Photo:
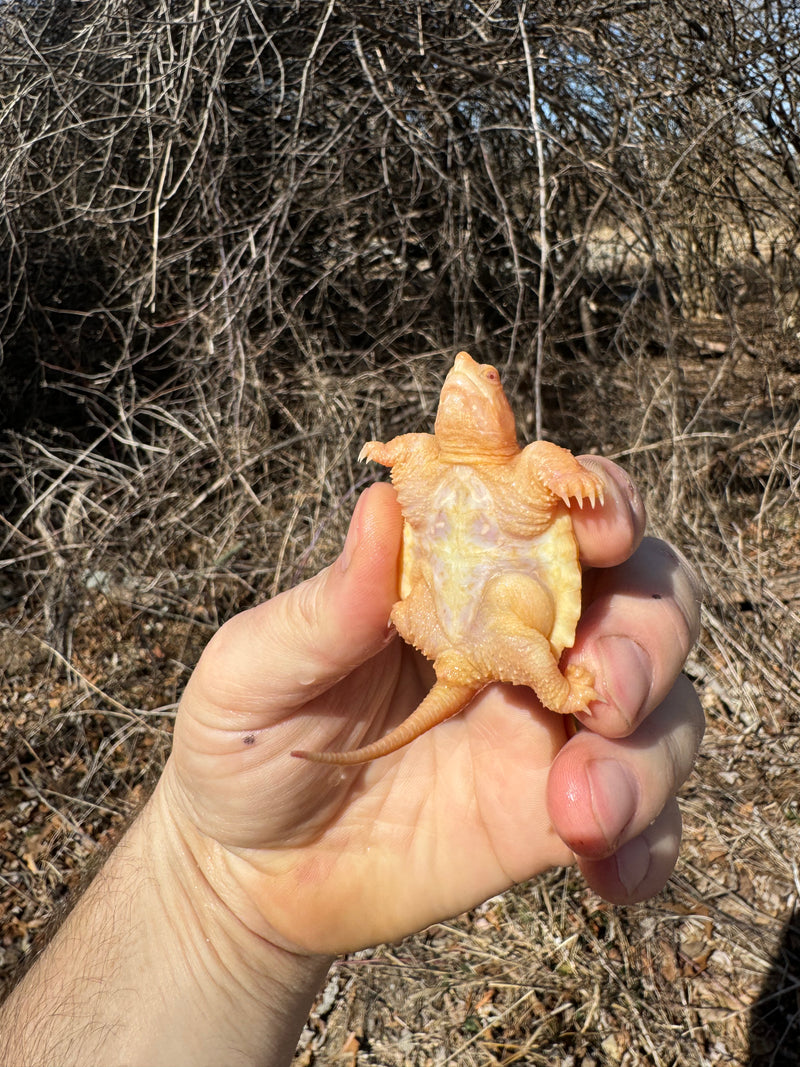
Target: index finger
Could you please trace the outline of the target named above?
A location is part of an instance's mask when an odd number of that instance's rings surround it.
[[[571,515],[582,564],[587,567],[611,567],[622,563],[632,555],[642,540],[646,524],[645,509],[640,495],[626,472],[612,461],[595,455],[578,457],[579,463],[602,480],[604,488],[603,505],[592,508],[571,508]]]

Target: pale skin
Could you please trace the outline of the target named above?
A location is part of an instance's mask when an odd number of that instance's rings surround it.
[[[542,709],[529,689],[490,685],[461,713],[381,761],[345,769],[291,758],[292,748],[348,748],[406,718],[430,684],[430,667],[386,626],[394,596],[401,519],[392,488],[376,484],[360,499],[341,558],[316,578],[229,621],[212,639],[189,682],[177,717],[173,754],[152,797],[51,944],[0,1012],[0,1062],[23,1064],[276,1065],[289,1063],[308,1010],[335,954],[407,935],[552,867],[577,862],[590,886],[609,900],[624,903],[648,898],[662,888],[676,861],[681,828],[675,792],[691,770],[703,731],[699,701],[680,671],[699,627],[698,585],[679,556],[661,542],[643,539],[642,505],[623,472],[604,460],[588,460],[605,483],[604,507],[576,516],[575,527],[584,566],[587,604],[569,660],[592,669],[600,696],[580,733],[568,739],[564,718]]]

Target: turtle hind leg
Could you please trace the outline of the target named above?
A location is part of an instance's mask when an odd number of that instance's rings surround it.
[[[559,649],[554,649],[547,635],[552,631],[555,615],[555,601],[548,589],[539,581],[529,576],[501,575],[487,583],[482,609],[482,620],[484,628],[483,653],[489,659],[483,670],[491,669],[499,680],[532,688],[545,708],[563,714],[590,713],[589,704],[598,699],[591,672],[581,665],[572,664],[562,673],[559,666]]]
[[[499,680],[515,685],[527,686],[533,690],[542,705],[549,710],[562,714],[591,713],[590,703],[600,698],[594,687],[594,677],[588,669],[578,664],[571,664],[562,672],[548,640],[543,635],[532,629],[526,629],[520,625],[515,631],[509,625],[495,659],[495,667]]]
[[[314,752],[299,750],[291,752],[292,756],[316,762],[340,765],[352,765],[368,762],[396,751],[442,722],[460,712],[479,690],[480,686],[459,684],[437,681],[415,711],[403,722],[388,734],[369,745],[349,751]]]

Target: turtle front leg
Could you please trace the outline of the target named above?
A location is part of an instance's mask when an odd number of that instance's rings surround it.
[[[533,485],[540,485],[549,493],[563,501],[566,506],[570,507],[573,500],[582,508],[584,500],[588,500],[593,508],[597,502],[603,504],[603,484],[600,478],[591,472],[576,460],[572,453],[550,442],[538,441],[527,446],[522,453],[522,459],[529,471]]]
[[[390,468],[410,459],[414,454],[421,458],[429,455],[434,448],[432,435],[420,433],[397,436],[388,442],[370,441],[364,444],[358,456],[359,461],[368,461],[375,462]]]

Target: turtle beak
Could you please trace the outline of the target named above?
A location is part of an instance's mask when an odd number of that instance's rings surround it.
[[[478,367],[478,365],[472,357],[466,351],[461,351],[456,355],[453,368],[456,373],[470,373],[474,374]]]
[[[455,385],[461,389],[471,391],[480,390],[480,383],[479,366],[467,352],[458,352],[453,365],[447,376],[447,385]]]

